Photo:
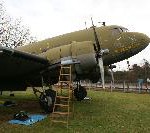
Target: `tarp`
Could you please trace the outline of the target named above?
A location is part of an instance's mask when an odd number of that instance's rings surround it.
[[[14,119],[9,121],[9,123],[13,124],[17,124],[28,125],[26,126],[31,125],[37,122],[42,120],[48,116],[44,115],[38,115],[34,114],[36,115],[29,115],[29,118],[26,120],[25,121],[17,120]]]

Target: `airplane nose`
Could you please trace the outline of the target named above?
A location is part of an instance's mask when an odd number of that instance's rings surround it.
[[[128,33],[131,35],[127,36],[131,39],[129,39],[132,43],[132,47],[133,45],[132,49],[131,49],[127,52],[134,54],[132,55],[136,54],[144,49],[148,46],[150,42],[150,38],[146,35],[142,33],[137,32]]]
[[[146,48],[149,44],[150,42],[150,38],[146,35],[142,33],[136,32],[125,32],[117,39],[116,40],[115,45],[118,46],[122,45],[121,47],[117,48],[116,52],[117,50],[118,54],[119,52],[124,54],[127,55],[127,52],[130,56],[128,57],[131,57],[131,55],[134,55]]]
[[[150,42],[150,38],[146,35],[142,33],[135,33],[135,37],[138,43],[139,44],[144,47],[148,46]]]

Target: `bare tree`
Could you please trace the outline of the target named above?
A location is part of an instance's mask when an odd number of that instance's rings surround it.
[[[15,20],[10,17],[6,12],[5,7],[4,9],[3,3],[0,3],[0,45],[3,46],[11,48],[15,48],[19,46],[26,45],[24,44],[35,42],[36,39],[35,38],[31,36],[30,31],[29,29],[23,26],[22,27],[21,20],[22,19],[17,19]]]

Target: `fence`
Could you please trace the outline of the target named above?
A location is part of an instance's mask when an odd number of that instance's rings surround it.
[[[140,80],[136,82],[124,81],[115,81],[115,83],[114,83],[111,81],[106,81],[105,85],[106,89],[106,90],[111,91],[116,91],[131,92],[136,92],[141,93],[146,92],[150,93],[150,84],[149,82],[145,82],[145,83],[142,81]],[[82,81],[81,84],[83,86],[90,90],[92,89],[101,90],[103,89],[101,84],[100,82],[96,83],[94,83]]]

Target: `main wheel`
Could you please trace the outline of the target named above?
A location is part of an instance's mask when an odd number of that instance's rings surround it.
[[[52,113],[53,111],[54,103],[56,95],[56,92],[53,90],[49,89],[45,91],[45,95],[44,93],[41,94],[39,98],[39,102],[42,108],[42,110],[43,108],[46,113]]]

